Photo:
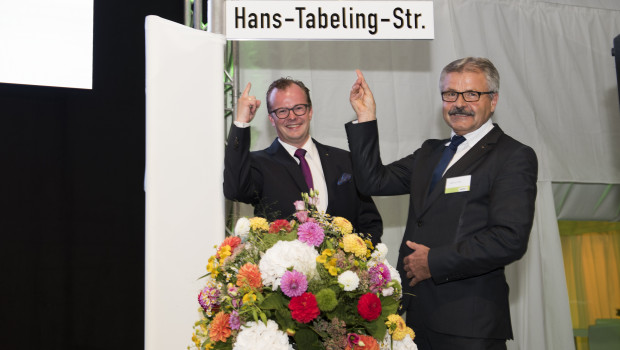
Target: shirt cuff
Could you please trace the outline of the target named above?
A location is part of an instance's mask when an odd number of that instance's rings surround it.
[[[246,128],[250,126],[250,123],[248,123],[237,121],[233,121],[234,125],[240,128]]]

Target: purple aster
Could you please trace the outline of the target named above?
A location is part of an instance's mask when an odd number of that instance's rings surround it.
[[[386,265],[380,263],[374,266],[369,269],[371,289],[373,293],[377,291],[388,283],[391,279],[391,275],[389,270]]]
[[[324,238],[324,234],[323,230],[317,223],[309,221],[299,226],[298,231],[298,239],[303,242],[317,247],[323,242]]]
[[[218,305],[217,301],[220,294],[219,290],[215,288],[209,287],[207,286],[199,292],[198,299],[199,303],[204,310],[209,314],[211,313],[213,308]]]
[[[308,284],[305,276],[300,272],[293,270],[291,271],[286,271],[282,277],[280,283],[280,287],[285,295],[289,297],[297,297],[302,295],[307,290]]]
[[[239,314],[237,310],[233,310],[231,314],[230,313],[229,324],[231,329],[234,330],[239,330],[240,328],[241,322],[239,316]]]

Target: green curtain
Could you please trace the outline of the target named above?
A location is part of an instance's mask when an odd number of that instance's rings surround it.
[[[589,325],[594,324],[596,319],[605,318],[619,318],[615,315],[620,307],[620,222],[570,221],[558,221],[560,232],[572,321],[574,329],[587,329]],[[586,337],[576,337],[577,350],[588,350]]]

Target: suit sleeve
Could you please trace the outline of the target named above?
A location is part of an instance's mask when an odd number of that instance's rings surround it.
[[[378,131],[376,121],[371,121],[362,123],[354,124],[350,122],[345,125],[351,154],[353,167],[357,185],[360,192],[365,195],[378,195],[383,196],[409,194],[414,155],[403,158],[388,165],[383,165],[380,155]]]
[[[225,148],[224,169],[224,182],[223,184],[224,194],[227,199],[239,201],[250,204],[256,204],[262,193],[262,177],[261,173],[256,167],[252,159],[250,152],[250,127],[244,128],[239,128],[233,124],[229,133],[228,141]]]
[[[451,245],[433,248],[429,252],[428,260],[432,277],[436,284],[477,276],[505,266],[521,258],[526,251],[530,232],[533,224],[536,194],[537,190],[536,186],[538,169],[537,158],[533,150],[525,145],[521,145],[511,153],[502,156],[503,160],[497,174],[491,181],[488,197],[488,210],[471,220],[486,220],[486,227]],[[465,211],[464,216],[469,215]]]
[[[372,198],[368,196],[362,195],[358,192],[358,196],[360,203],[358,215],[358,227],[355,229],[360,232],[369,234],[372,242],[374,246],[381,242],[381,238],[383,233],[383,226],[380,214]]]

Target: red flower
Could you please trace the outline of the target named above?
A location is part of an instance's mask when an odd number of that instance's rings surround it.
[[[361,317],[368,321],[372,321],[376,319],[380,316],[382,309],[381,302],[379,298],[376,294],[371,293],[367,293],[362,296],[358,302],[357,308],[359,313]]]
[[[232,253],[235,248],[241,243],[241,238],[236,236],[230,236],[226,238],[225,239],[219,247],[217,253],[216,251],[216,256],[219,260],[220,256],[220,252],[224,246],[230,246],[230,253]]]
[[[279,219],[270,224],[269,233],[277,233],[283,230],[286,232],[290,232],[291,228],[290,223],[286,220],[282,219]]]
[[[300,296],[292,298],[288,305],[288,307],[291,311],[292,318],[297,321],[303,323],[307,323],[315,319],[320,313],[315,296],[312,293],[306,292]]]

